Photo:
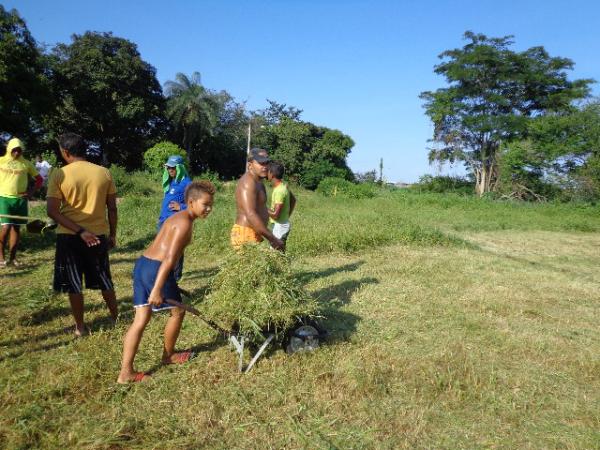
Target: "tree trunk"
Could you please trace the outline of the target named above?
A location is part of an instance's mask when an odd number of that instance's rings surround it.
[[[496,153],[499,145],[488,142],[482,145],[482,158],[481,167],[475,170],[476,184],[475,188],[477,195],[481,197],[486,193],[495,190],[498,177],[498,166],[496,160]]]
[[[484,163],[481,168],[476,170],[475,173],[476,182],[475,189],[478,196],[482,197],[485,193],[493,191],[495,189],[497,182],[497,173],[498,171],[495,163],[494,162],[490,163]]]

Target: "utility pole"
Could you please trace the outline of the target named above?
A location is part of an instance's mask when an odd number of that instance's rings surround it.
[[[248,123],[247,138],[247,156],[251,155],[250,154],[251,144],[251,121],[250,119]]]
[[[380,161],[379,169],[380,169],[379,183],[382,184],[383,184],[383,158],[381,158]]]

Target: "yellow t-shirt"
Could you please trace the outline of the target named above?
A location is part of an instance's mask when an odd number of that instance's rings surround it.
[[[17,198],[22,197],[27,193],[28,180],[29,176],[36,177],[38,173],[33,164],[21,156],[16,160],[9,154],[0,157],[0,196],[4,197]]]
[[[108,235],[110,230],[106,215],[106,204],[107,196],[116,193],[116,189],[110,173],[107,169],[86,161],[77,161],[52,171],[48,184],[47,197],[61,199],[61,213],[74,222],[92,233],[99,235]],[[74,232],[59,225],[56,233],[65,234],[74,234]]]

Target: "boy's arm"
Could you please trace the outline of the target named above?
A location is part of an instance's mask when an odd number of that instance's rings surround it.
[[[185,238],[191,224],[184,221],[177,221],[165,236],[169,240],[167,250],[157,273],[156,279],[148,300],[149,303],[155,306],[159,306],[164,300],[161,292],[169,274],[181,256],[186,245]]]
[[[296,198],[291,191],[289,191],[290,197],[290,207],[289,216],[291,216],[293,212],[296,205]]]
[[[284,205],[283,203],[276,203],[274,209],[269,209],[269,216],[274,219],[278,219],[281,213],[281,211]]]
[[[108,214],[109,230],[110,228],[109,237],[110,247],[113,248],[116,246],[116,239],[118,216],[118,212],[116,202],[116,194],[108,194],[107,197],[106,203]]]

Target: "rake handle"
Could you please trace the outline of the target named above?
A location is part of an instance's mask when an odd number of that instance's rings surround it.
[[[18,219],[25,220],[29,220],[34,219],[34,218],[27,216],[20,216],[14,215],[0,214],[0,217],[5,218]]]
[[[213,321],[209,319],[203,317],[197,309],[193,307],[171,299],[166,299],[165,302],[173,306],[178,307],[187,311],[199,318],[212,328],[223,334],[228,334],[229,332],[221,327]]]

